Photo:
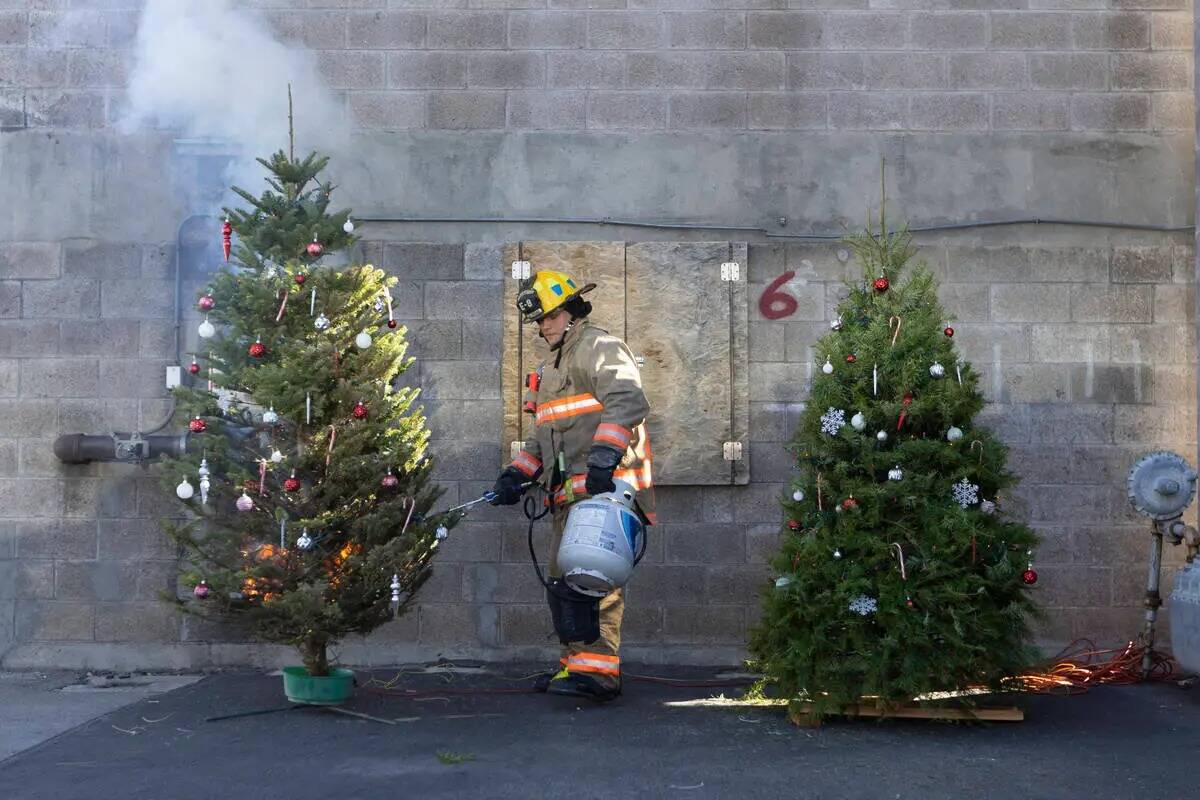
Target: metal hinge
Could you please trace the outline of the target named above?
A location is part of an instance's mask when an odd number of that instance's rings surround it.
[[[511,263],[511,272],[512,278],[517,280],[528,279],[531,275],[531,265],[529,261],[518,260]]]
[[[740,280],[740,266],[738,262],[724,262],[721,266],[721,277],[723,282],[736,282]]]
[[[524,441],[512,441],[510,444],[510,460],[516,460],[520,453],[524,448]]]
[[[728,441],[723,443],[723,456],[725,461],[740,461],[743,457],[743,444],[739,441]]]
[[[645,358],[641,356],[635,356],[634,359],[636,364],[639,369],[645,365]]]

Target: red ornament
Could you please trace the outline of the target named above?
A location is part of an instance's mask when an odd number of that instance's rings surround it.
[[[887,291],[890,285],[890,284],[887,278],[882,276],[874,280],[873,285],[875,290],[881,293]]]
[[[193,360],[189,366],[188,370],[190,374],[195,375],[200,372],[200,366],[197,362]]]
[[[852,353],[847,355],[845,359],[847,363],[855,363],[857,359],[855,354]]]
[[[292,493],[296,492],[301,488],[301,484],[300,480],[296,478],[294,472],[293,475],[284,481],[283,486],[285,492]]]
[[[312,242],[308,244],[306,249],[309,256],[313,258],[319,258],[323,253],[324,247],[315,237]]]
[[[386,489],[393,489],[399,485],[399,479],[389,470],[382,480],[381,482],[381,486]]]
[[[907,607],[910,608],[914,608],[915,604],[914,603],[910,597],[906,597],[906,601],[905,602]]]
[[[947,326],[943,332],[945,336],[949,338],[954,336],[954,328]]]
[[[206,294],[199,299],[198,304],[199,309],[206,312],[211,310],[215,305],[215,300],[210,294]]]
[[[228,262],[231,254],[231,243],[232,227],[229,219],[226,218],[222,227],[224,261]]]
[[[788,525],[789,529],[793,531],[797,531],[801,529],[801,525],[798,521],[794,520],[789,520]]]
[[[262,344],[261,341],[257,341],[249,346],[248,351],[249,355],[254,358],[261,358],[265,355],[266,351],[265,345]]]
[[[911,392],[907,392],[904,396],[902,402],[902,409],[897,426],[897,430],[901,429],[907,416],[907,412],[908,406],[913,402],[913,396]]]
[[[356,419],[362,420],[367,418],[369,413],[367,408],[361,399],[354,407],[352,411],[352,416]]]
[[[1037,584],[1038,576],[1037,572],[1031,568],[1029,568],[1022,573],[1022,579],[1024,584],[1029,585]]]
[[[205,420],[198,416],[189,422],[189,430],[193,433],[199,434],[204,433],[207,429],[207,424]]]
[[[398,323],[395,319],[389,319],[387,323],[388,328],[393,329],[397,328]]]
[[[856,508],[859,504],[857,500],[852,496],[850,496],[843,501],[842,506],[844,510],[850,510]]]
[[[306,280],[306,275],[303,273],[297,273],[294,277],[294,281],[299,285],[303,285]]]
[[[209,596],[210,588],[206,582],[202,580],[194,587],[193,594],[198,599],[205,599]]]

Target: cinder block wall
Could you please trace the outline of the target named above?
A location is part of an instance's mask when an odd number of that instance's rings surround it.
[[[1075,0],[983,0],[969,4],[859,0],[673,0],[397,0],[253,2],[282,38],[313,53],[357,133],[333,162],[340,199],[366,216],[462,218],[605,218],[714,225],[697,231],[572,223],[363,222],[366,255],[402,276],[397,312],[409,325],[418,364],[409,378],[422,387],[448,502],[483,492],[500,463],[500,244],[523,239],[751,241],[751,486],[662,490],[662,522],[632,591],[625,636],[632,656],[654,661],[729,661],[739,655],[780,526],[777,498],[790,475],[785,443],[801,407],[841,280],[855,271],[836,246],[773,238],[858,225],[877,198],[879,155],[888,155],[895,212],[925,225],[1028,216],[1186,226],[1194,220],[1192,6],[1177,0],[1129,0],[1082,9]],[[189,206],[170,130],[121,135],[110,127],[122,109],[140,1],[57,4],[18,0],[0,8],[0,429],[0,657],[7,666],[180,666],[279,660],[279,652],[176,616],[154,599],[174,582],[174,561],[155,520],[179,509],[142,471],[124,466],[61,467],[49,451],[58,433],[155,428],[170,406],[160,385],[172,358],[175,248],[182,219],[214,209]],[[940,275],[963,351],[986,374],[987,418],[1012,446],[1012,465],[1026,480],[1005,505],[1046,536],[1037,561],[1048,622],[1039,634],[1049,647],[1080,635],[1118,641],[1135,631],[1148,536],[1124,503],[1123,475],[1138,453],[1166,446],[1196,458],[1194,251],[1190,233],[1030,225],[921,234],[922,255]],[[342,651],[347,660],[382,663],[443,654],[508,658],[548,653],[548,617],[530,570],[518,512],[485,509],[448,542],[417,613]],[[770,322],[756,308],[765,285],[787,270],[796,313]],[[185,301],[203,277],[185,275]]]

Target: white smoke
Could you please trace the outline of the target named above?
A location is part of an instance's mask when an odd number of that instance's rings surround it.
[[[250,11],[234,8],[231,0],[147,0],[139,25],[128,91],[129,105],[117,128],[128,133],[149,126],[180,131],[186,137],[223,141],[242,156],[231,178],[248,178],[243,165],[288,146],[288,84],[292,86],[295,105],[296,153],[301,157],[311,150],[334,151],[349,138],[345,109],[320,80],[311,51],[279,42],[263,20]]]

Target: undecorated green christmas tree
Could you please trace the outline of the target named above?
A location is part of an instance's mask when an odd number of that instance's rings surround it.
[[[1027,644],[1029,619],[1036,611],[1028,588],[1037,578],[1030,559],[1037,540],[1031,528],[1003,517],[1003,494],[1016,480],[1005,468],[1007,448],[974,420],[984,405],[975,370],[957,357],[952,330],[938,301],[936,281],[921,263],[906,282],[900,279],[915,254],[908,231],[876,234],[869,230],[846,240],[863,265],[863,282],[851,285],[830,331],[814,348],[820,368],[793,441],[798,472],[784,504],[786,527],[781,553],[772,562],[778,580],[765,590],[765,612],[750,644],[766,676],[785,696],[810,700],[817,715],[862,702],[896,706],[933,691],[1000,685],[1026,667],[1035,655]]]
[[[198,304],[208,317],[200,324],[201,350],[190,365],[194,385],[177,390],[177,409],[189,418],[189,456],[165,463],[163,480],[185,501],[192,518],[187,524],[164,524],[166,532],[184,547],[191,565],[184,579],[194,595],[181,603],[195,613],[240,615],[260,639],[297,646],[311,676],[329,673],[328,647],[346,634],[367,632],[404,611],[429,572],[443,521],[423,517],[439,493],[429,485],[428,432],[413,389],[392,386],[407,366],[405,328],[393,321],[390,289],[397,281],[371,265],[326,266],[323,259],[355,242],[347,211],[328,213],[332,186],[317,179],[329,159],[313,154],[300,161],[281,151],[263,163],[270,188],[258,196],[234,189],[250,205],[244,210],[226,209],[226,259],[233,238],[236,265],[218,270]]]

